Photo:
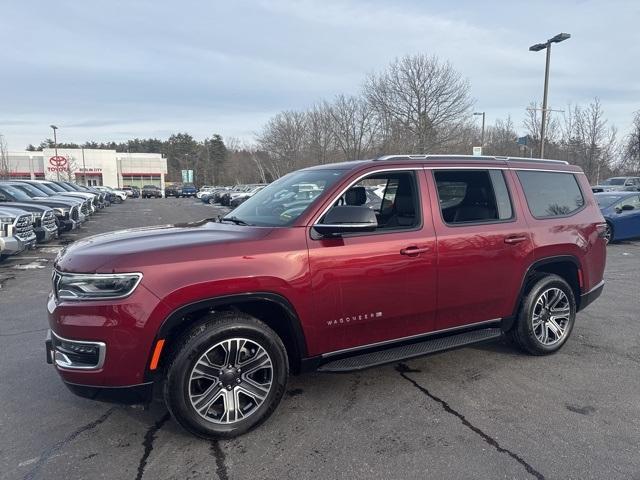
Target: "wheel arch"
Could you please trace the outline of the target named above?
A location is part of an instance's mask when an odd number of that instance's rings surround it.
[[[233,310],[249,314],[262,321],[275,331],[284,343],[289,358],[290,368],[294,373],[299,372],[301,360],[307,356],[307,346],[301,323],[294,307],[284,296],[270,292],[251,292],[253,293],[226,295],[199,300],[177,308],[167,316],[159,328],[153,343],[154,349],[159,339],[165,340],[157,371],[162,371],[164,364],[170,350],[182,333],[200,321],[206,315],[213,312]],[[148,368],[153,352],[149,352]],[[155,372],[148,372],[150,377],[154,376]]]
[[[513,319],[517,315],[523,300],[531,284],[531,280],[538,274],[543,273],[548,273],[555,274],[563,278],[572,288],[574,295],[577,309],[579,310],[582,290],[582,266],[578,258],[573,255],[561,255],[542,258],[535,261],[528,267],[523,276],[520,289],[512,313]]]

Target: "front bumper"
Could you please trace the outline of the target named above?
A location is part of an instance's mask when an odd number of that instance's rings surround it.
[[[0,253],[3,255],[12,255],[17,254],[21,252],[26,248],[24,244],[15,237],[11,236],[12,237],[0,237]]]
[[[36,235],[37,243],[45,243],[49,241],[58,237],[58,228],[50,229],[43,226],[33,228]]]
[[[167,307],[143,285],[139,285],[132,295],[123,299],[95,301],[58,301],[50,293],[47,305],[49,316],[49,326],[54,336],[64,341],[77,344],[102,345],[102,362],[90,361],[83,358],[70,356],[69,351],[78,352],[69,345],[63,345],[63,353],[71,358],[48,358],[66,383],[100,388],[123,387],[142,384],[150,381],[154,378],[147,369],[150,361],[153,343],[160,325],[169,314]],[[46,342],[51,348],[55,347],[55,338]],[[88,365],[93,368],[75,368],[78,363],[81,367]]]

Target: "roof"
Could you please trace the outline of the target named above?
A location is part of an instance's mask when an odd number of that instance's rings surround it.
[[[549,168],[556,169],[559,167],[569,168],[570,170],[581,171],[578,167],[561,160],[520,157],[496,156],[483,156],[461,155],[400,154],[398,155],[386,155],[374,159],[364,160],[357,160],[345,162],[324,164],[311,167],[307,169],[324,169],[328,168],[342,170],[351,170],[368,165],[381,164],[385,162],[398,164],[411,163],[413,162],[423,164],[433,163],[444,164],[462,164],[466,165],[479,164],[487,165],[494,164],[498,166],[515,166],[521,168]]]

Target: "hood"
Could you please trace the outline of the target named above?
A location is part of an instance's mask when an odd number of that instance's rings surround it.
[[[88,273],[99,272],[103,273],[133,271],[140,271],[149,265],[171,264],[207,258],[228,253],[229,249],[219,247],[232,245],[237,252],[243,242],[251,242],[265,237],[271,232],[271,228],[241,226],[204,220],[199,222],[129,229],[91,236],[75,242],[61,251],[54,265],[61,271]],[[248,246],[247,252],[251,251]]]
[[[16,208],[21,209],[32,212],[46,212],[52,209],[46,205],[39,203],[9,202],[11,203],[4,203],[0,204],[0,209],[5,207],[12,208]]]
[[[7,216],[16,217],[24,215],[28,215],[31,213],[29,212],[21,209],[16,207],[16,208],[9,207],[5,206],[0,206],[0,215],[3,216]]]

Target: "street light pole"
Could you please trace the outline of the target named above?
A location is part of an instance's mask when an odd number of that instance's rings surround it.
[[[481,148],[485,147],[484,146],[485,132],[485,113],[484,111],[482,112],[474,112],[473,115],[476,116],[482,115],[481,141]]]
[[[50,125],[50,126],[53,130],[54,138],[54,147],[55,157],[58,157],[57,146],[57,136],[56,132],[58,128],[58,127],[54,125]],[[56,174],[58,182],[60,179],[60,174],[59,170],[56,170]]]
[[[545,75],[543,99],[541,123],[540,138],[540,158],[544,158],[544,150],[548,110],[547,106],[549,73],[550,66],[551,46],[552,43],[559,43],[571,37],[571,35],[567,33],[560,33],[545,42],[546,43],[535,44],[528,49],[535,52],[546,49],[546,58]]]

